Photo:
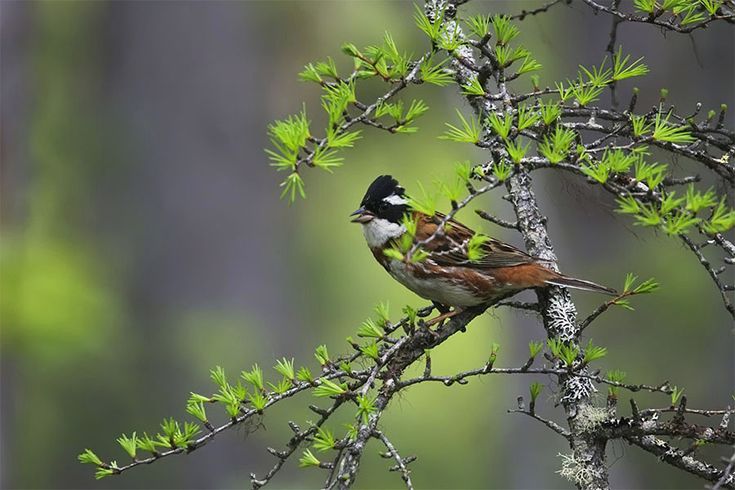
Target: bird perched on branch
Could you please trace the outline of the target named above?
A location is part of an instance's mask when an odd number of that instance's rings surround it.
[[[411,209],[403,187],[390,175],[378,176],[369,187],[357,210],[351,214],[353,222],[361,224],[366,241],[376,259],[392,277],[418,295],[433,302],[444,314],[442,320],[457,313],[465,308],[491,302],[523,290],[554,285],[610,294],[617,294],[614,290],[592,282],[563,275],[543,265],[543,261],[501,241],[477,233],[462,224],[439,213],[432,216]],[[454,311],[449,314],[449,307],[454,307]]]

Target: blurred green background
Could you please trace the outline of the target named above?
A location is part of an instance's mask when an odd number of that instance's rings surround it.
[[[0,2],[2,98],[1,380],[1,487],[10,488],[249,488],[248,473],[264,474],[274,461],[264,447],[282,447],[290,433],[285,422],[311,420],[309,394],[294,399],[265,416],[262,429],[229,431],[204,449],[96,483],[89,468],[76,463],[76,454],[88,446],[107,459],[126,460],[114,439],[122,432],[156,431],[163,416],[183,417],[188,391],[209,392],[208,369],[219,363],[233,375],[256,362],[266,368],[283,355],[314,367],[313,348],[323,342],[336,354],[379,301],[389,301],[395,318],[403,305],[424,303],[390,279],[371,257],[358,227],[346,219],[375,175],[391,172],[408,187],[451,175],[453,161],[485,158],[471,147],[436,139],[456,107],[467,108],[453,88],[412,87],[405,97],[423,97],[430,107],[416,135],[391,135],[369,130],[333,176],[314,170],[305,175],[308,198],[290,207],[278,198],[279,178],[264,158],[267,123],[299,110],[303,100],[314,122],[320,121],[318,90],[295,77],[305,63],[331,55],[348,67],[339,50],[340,43],[377,44],[388,29],[402,50],[421,52],[425,41],[412,23],[412,3],[395,1],[111,2],[73,1]],[[611,311],[586,333],[610,350],[600,367],[627,370],[630,381],[656,383],[668,379],[685,388],[692,407],[715,408],[727,405],[735,382],[732,326],[706,273],[677,241],[635,227],[613,212],[611,199],[573,177],[546,172],[534,177],[563,271],[619,288],[627,271],[662,282],[660,294],[635,300],[636,312]],[[491,377],[455,387],[418,386],[393,403],[382,425],[402,452],[420,456],[412,468],[417,488],[569,488],[556,473],[566,444],[531,419],[505,413],[533,379]],[[718,24],[693,36],[664,35],[648,26],[624,24],[619,35],[627,53],[645,57],[653,73],[639,82],[641,111],[657,102],[660,87],[668,87],[671,101],[687,114],[699,100],[706,110],[724,102],[733,107],[733,34]],[[609,20],[576,3],[521,22],[523,42],[543,64],[542,85],[576,75],[577,63],[599,63],[608,40]],[[526,360],[528,340],[542,340],[545,334],[533,316],[499,310],[485,315],[433,353],[435,372],[448,374],[483,364],[493,341],[502,344],[498,365],[518,366]],[[617,488],[702,488],[702,483],[621,442],[610,444],[611,482]],[[402,483],[373,445],[368,451],[359,481],[360,488],[392,488]],[[323,479],[321,472],[296,469],[296,458],[274,482],[274,488],[317,487]],[[515,12],[542,4],[534,1],[470,2],[467,11]],[[519,236],[481,221],[468,209],[459,219],[520,246]],[[498,193],[477,202],[508,219],[513,211]],[[581,315],[593,309],[602,298],[592,294],[574,293]],[[560,420],[548,390],[540,412]],[[641,405],[664,406],[666,399],[636,394]],[[675,172],[704,172],[684,161],[673,161]],[[620,93],[625,102],[633,85],[623,83]],[[376,88],[359,93],[366,99],[378,93]]]

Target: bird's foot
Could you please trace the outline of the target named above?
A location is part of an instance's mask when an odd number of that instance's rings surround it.
[[[422,334],[426,334],[426,335],[431,338],[428,342],[432,345],[436,343],[439,339],[440,335],[438,331],[430,328],[431,322],[424,322],[423,320],[419,320],[418,325],[418,332]]]
[[[456,315],[462,311],[462,310],[456,307],[453,311],[450,311],[443,313],[435,318],[430,320],[425,323],[426,326],[429,327],[438,323],[439,327],[438,328],[442,326],[444,321]]]

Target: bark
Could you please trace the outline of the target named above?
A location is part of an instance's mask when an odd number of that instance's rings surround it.
[[[576,467],[576,474],[571,478],[580,489],[608,489],[609,485],[605,454],[606,440],[583,430],[579,415],[594,406],[590,396],[596,391],[590,379],[561,375],[558,380],[562,390],[562,403],[566,411],[570,432],[570,442]],[[549,261],[549,266],[557,270],[556,257],[546,227],[546,221],[539,208],[532,189],[530,176],[521,170],[508,179],[507,186],[517,220],[518,228],[522,235],[527,249],[530,254]],[[577,343],[580,335],[580,329],[576,321],[576,309],[567,290],[557,287],[537,290],[544,325],[548,338],[559,338],[564,341]],[[468,84],[473,74],[461,60],[469,61],[476,66],[471,48],[459,48],[452,66],[455,70],[455,78],[460,86]],[[481,102],[477,98],[467,98],[470,104],[481,118],[490,110],[496,107],[485,99]],[[450,3],[444,9],[445,21],[452,24],[451,28],[461,30],[456,22],[456,7]],[[427,11],[430,16],[443,7],[437,0],[427,0]],[[504,84],[500,84],[504,105],[509,101]],[[495,159],[504,155],[494,154]]]
[[[593,384],[587,379],[562,375],[559,379],[559,384],[564,387],[562,402],[566,411],[570,432],[570,442],[574,458],[578,465],[577,471],[581,478],[574,481],[579,489],[605,489],[609,488],[605,451],[607,440],[583,429],[578,416],[594,406],[591,397],[595,390]],[[510,177],[507,186],[517,219],[518,225],[528,251],[532,255],[548,260],[550,266],[557,270],[556,257],[550,241],[544,218],[538,206],[531,184],[531,178],[527,173],[522,172]],[[544,325],[549,338],[558,337],[566,341],[577,342],[581,333],[575,318],[576,309],[567,291],[562,288],[554,287],[545,289],[539,289],[537,293]]]

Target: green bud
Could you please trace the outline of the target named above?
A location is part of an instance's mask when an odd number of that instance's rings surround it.
[[[535,382],[530,385],[530,389],[531,401],[535,402],[542,390],[544,386],[543,384],[536,382]]]
[[[532,75],[531,76],[532,87],[535,89],[533,90],[538,90],[540,83],[540,77],[536,74]]]
[[[359,51],[355,45],[351,43],[344,43],[341,47],[342,52],[347,55],[352,57],[356,57],[360,56],[360,52]]]

